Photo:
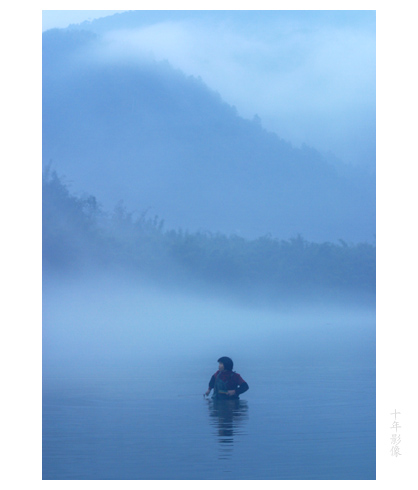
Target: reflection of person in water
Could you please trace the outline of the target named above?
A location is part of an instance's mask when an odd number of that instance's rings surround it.
[[[220,400],[225,399],[225,400],[232,399],[238,399],[240,394],[244,393],[249,389],[248,385],[239,374],[233,371],[233,361],[228,357],[222,357],[218,359],[219,366],[218,371],[210,378],[209,387],[205,394],[207,397],[213,388],[214,392],[212,397]]]
[[[234,446],[234,436],[244,435],[242,423],[248,418],[248,408],[247,401],[235,398],[222,400],[216,398],[208,399],[208,405],[211,424],[215,429],[217,433],[217,438],[220,445],[220,451],[219,459],[230,459],[231,454]]]

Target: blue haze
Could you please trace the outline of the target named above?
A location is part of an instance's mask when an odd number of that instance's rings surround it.
[[[43,159],[45,166],[51,162],[59,173],[72,181],[77,192],[93,193],[109,210],[122,198],[130,210],[141,212],[149,208],[165,220],[169,227],[218,231],[256,237],[269,233],[282,239],[300,233],[309,240],[342,240],[375,242],[375,154],[365,149],[362,158],[349,165],[329,152],[320,152],[310,145],[308,136],[299,140],[300,146],[292,145],[279,129],[274,133],[265,129],[262,119],[225,102],[223,92],[218,92],[196,73],[178,70],[178,52],[187,54],[189,45],[201,42],[209,61],[222,54],[209,48],[203,40],[209,26],[221,26],[220,13],[205,14],[197,21],[195,13],[176,13],[170,22],[161,14],[161,22],[151,22],[159,13],[128,12],[86,24],[83,29],[52,30],[43,33]],[[241,33],[230,40],[232,53],[220,66],[209,64],[219,79],[228,79],[222,69],[228,65],[236,93],[244,86],[249,88],[244,100],[256,100],[260,93],[265,94],[267,105],[286,117],[281,124],[289,128],[293,117],[298,117],[297,127],[304,125],[312,113],[309,135],[321,127],[328,127],[325,116],[332,121],[323,138],[330,142],[332,131],[349,140],[339,146],[359,149],[366,145],[375,147],[374,68],[372,14],[365,13],[364,22],[359,22],[361,14],[326,14],[322,23],[304,25],[306,13],[296,25],[293,12],[287,25],[281,13],[273,16],[280,29],[270,20],[266,32],[276,33],[269,42],[274,48],[269,54],[272,60],[284,56],[282,71],[272,74],[263,66],[251,66],[240,73],[232,60],[245,58],[245,45],[255,59],[266,56],[264,43],[260,47],[253,39],[262,27],[248,32],[250,47],[242,37],[247,23],[232,22],[233,14],[227,12],[225,21],[232,35],[237,30]],[[340,42],[350,54],[341,66],[334,53],[323,53],[325,40],[318,41],[318,60],[310,50],[303,55],[307,40],[297,44],[294,36],[313,30],[328,39],[334,31],[334,45]],[[297,86],[297,80],[308,80],[310,72],[317,73],[309,86],[305,83],[298,92],[288,92],[285,87],[267,96],[269,88],[253,85],[256,74],[268,83],[271,79]],[[354,32],[368,26],[366,45],[345,45],[341,38],[351,39],[355,34],[338,29],[348,26],[351,15]],[[275,45],[283,38],[293,40],[283,54]],[[189,15],[194,22],[172,26],[175,18]],[[166,38],[175,52],[157,51]],[[205,24],[197,33],[185,28],[194,25]],[[354,121],[349,114],[355,108],[360,114]],[[279,106],[290,101],[294,104],[289,110]],[[328,31],[335,15],[338,20],[333,30]],[[366,50],[369,58],[361,58]]]
[[[133,11],[43,34],[43,478],[47,480],[85,479],[264,480],[375,479],[375,217],[374,12],[175,12]],[[236,369],[251,387],[237,404],[218,405],[202,397],[222,355],[233,357]],[[225,45],[224,54],[216,43],[209,50],[211,29]],[[277,117],[266,109],[279,98],[282,111]],[[306,84],[306,73],[315,73]],[[224,76],[230,66],[231,80]]]
[[[110,280],[93,281],[86,278],[82,286],[69,283],[44,289],[43,479],[362,479],[375,479],[375,345],[374,314],[366,309],[299,308],[298,313],[237,307],[220,300],[208,300],[192,294],[186,296],[127,284]],[[242,397],[239,405],[217,406],[202,397],[210,377],[217,368],[216,358],[226,353],[235,360],[235,368],[251,386]]]

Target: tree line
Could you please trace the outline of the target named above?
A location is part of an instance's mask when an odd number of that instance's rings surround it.
[[[327,292],[337,294],[353,293],[374,298],[376,274],[376,247],[367,243],[348,244],[342,240],[337,243],[316,243],[307,241],[300,235],[287,239],[278,239],[268,235],[253,239],[219,233],[165,229],[164,222],[157,216],[150,217],[146,211],[138,215],[129,212],[121,201],[112,212],[105,212],[93,196],[77,197],[70,192],[67,184],[48,167],[43,174],[43,260],[44,272],[57,271],[64,273],[75,273],[87,268],[117,268],[138,279],[170,282],[181,285],[197,285],[244,293],[266,295],[272,299],[285,295],[308,295],[315,292]]]

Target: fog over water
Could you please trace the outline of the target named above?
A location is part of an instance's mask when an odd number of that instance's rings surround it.
[[[374,311],[372,307],[335,305],[328,303],[308,305],[291,303],[280,308],[249,306],[214,296],[204,296],[191,292],[166,290],[144,284],[135,285],[115,276],[98,281],[94,278],[78,283],[70,280],[65,283],[48,282],[44,287],[44,360],[46,377],[54,376],[59,372],[79,375],[88,372],[98,376],[115,376],[127,369],[133,372],[141,366],[153,365],[163,369],[173,364],[186,362],[194,365],[196,369],[208,362],[213,365],[213,357],[227,351],[231,357],[239,357],[245,366],[268,358],[292,363],[330,360],[351,355],[350,351],[363,336],[370,340],[374,334]],[[356,348],[356,354],[361,360],[362,348],[360,343]]]
[[[375,216],[375,12],[131,11],[64,29],[46,30],[43,34],[43,176],[42,180],[43,244],[43,479],[375,479],[375,318],[376,269]],[[203,396],[222,356],[229,356],[250,390],[223,405]]]
[[[375,479],[375,317],[373,308],[331,306],[293,306],[286,309],[248,306],[194,293],[177,293],[144,285],[134,287],[116,276],[99,281],[86,279],[80,283],[49,282],[44,285],[43,368],[43,479]],[[216,359],[224,354],[232,357],[237,371],[251,387],[237,402],[220,404],[202,396],[217,365]]]

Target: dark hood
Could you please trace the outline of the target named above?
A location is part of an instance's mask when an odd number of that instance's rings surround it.
[[[225,370],[233,371],[233,362],[231,358],[227,357],[220,357],[217,362],[222,363],[224,366]]]

